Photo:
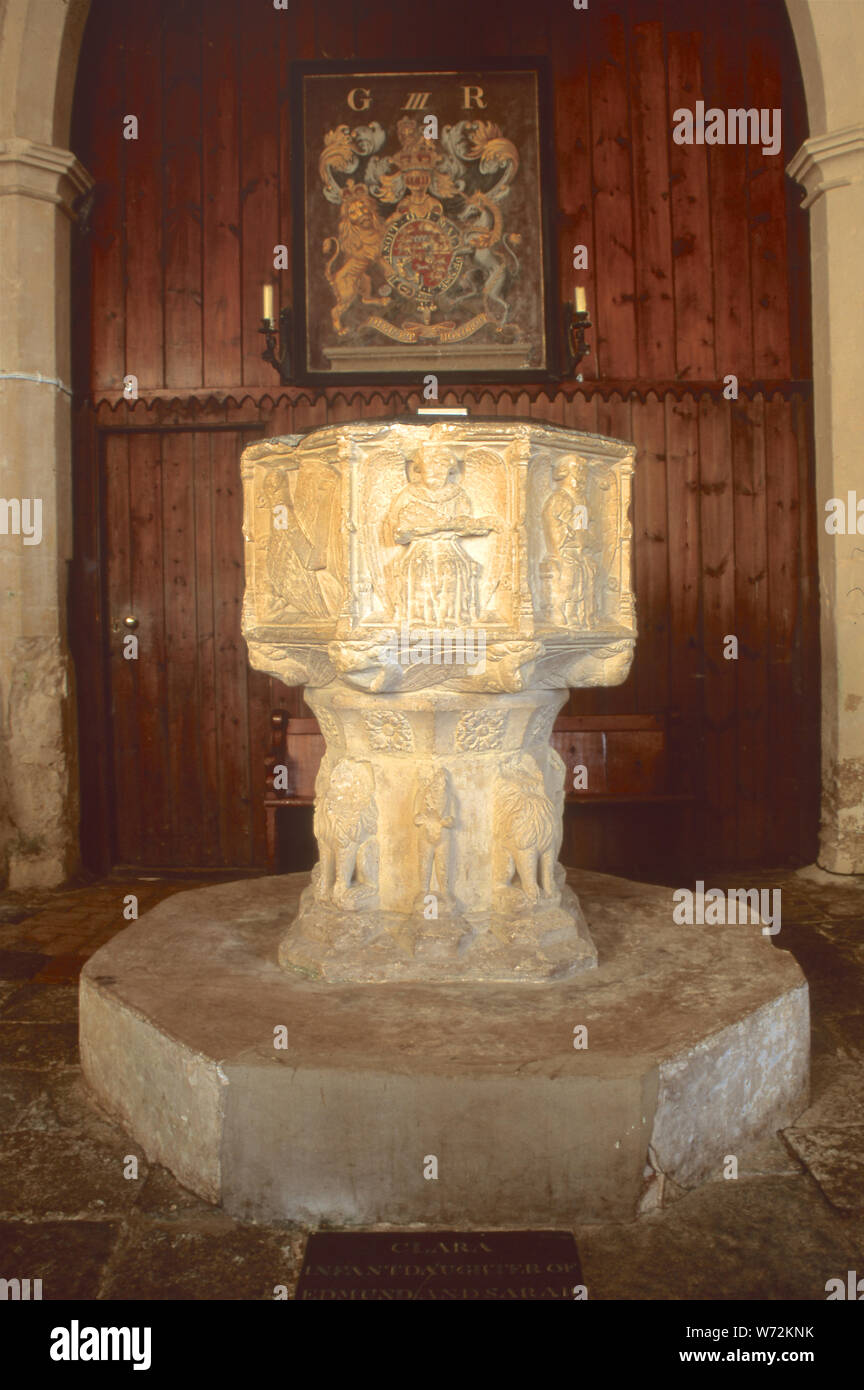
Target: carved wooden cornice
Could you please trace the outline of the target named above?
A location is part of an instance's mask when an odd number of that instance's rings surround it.
[[[268,412],[280,407],[311,406],[324,402],[331,406],[356,407],[360,413],[376,402],[391,416],[413,411],[424,403],[419,392],[408,387],[341,387],[287,387],[271,391],[240,386],[183,391],[164,389],[142,392],[137,401],[130,401],[119,391],[108,391],[84,398],[79,403],[92,409],[106,407],[123,419],[122,406],[129,418],[182,412],[192,421],[215,409],[249,407],[259,412]],[[507,402],[515,408],[527,399],[533,405],[545,398],[549,405],[580,398],[584,401],[598,398],[607,403],[615,398],[646,403],[649,397],[681,400],[687,397],[723,400],[723,382],[678,380],[636,383],[619,380],[580,382],[563,381],[557,386],[547,383],[446,388],[440,404],[466,405],[481,414],[484,401]],[[811,379],[738,379],[738,399],[752,400],[757,396],[811,396]]]

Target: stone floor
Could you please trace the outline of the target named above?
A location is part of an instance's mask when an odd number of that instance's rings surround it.
[[[124,926],[124,900],[134,893],[141,915],[168,894],[215,880],[114,878],[53,893],[0,895],[0,1277],[42,1278],[44,1299],[271,1299],[278,1285],[294,1291],[306,1234],[295,1226],[259,1226],[230,1220],[180,1187],[166,1170],[148,1165],[142,1151],[88,1102],[77,1058],[77,976],[87,957]],[[782,888],[782,928],[773,945],[793,951],[810,982],[813,1017],[812,1106],[789,1131],[739,1158],[738,1176],[685,1193],[666,1193],[667,1205],[626,1227],[582,1227],[575,1231],[590,1299],[753,1299],[824,1300],[826,1280],[864,1269],[864,878],[845,879],[807,869],[787,874],[739,875],[735,881],[714,878],[708,887],[767,886]]]

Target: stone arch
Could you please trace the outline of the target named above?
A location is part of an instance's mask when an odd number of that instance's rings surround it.
[[[0,138],[17,135],[39,143],[65,148],[68,143],[75,78],[83,33],[91,0],[6,0],[0,9]]]

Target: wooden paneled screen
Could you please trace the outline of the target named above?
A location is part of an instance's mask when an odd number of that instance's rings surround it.
[[[78,76],[72,148],[96,179],[95,198],[75,243],[76,539],[71,620],[79,692],[84,853],[88,864],[251,867],[264,864],[263,783],[271,707],[304,714],[302,695],[249,671],[239,624],[243,582],[239,453],[248,440],[341,420],[390,416],[417,408],[422,388],[284,389],[261,356],[259,284],[272,274],[273,248],[292,239],[289,73],[293,59],[471,62],[511,55],[548,58],[553,86],[557,235],[563,288],[588,287],[591,353],[561,385],[443,387],[442,398],[484,415],[529,416],[636,441],[634,515],[639,640],[632,676],[618,690],[572,693],[568,713],[662,715],[668,738],[669,793],[692,792],[690,805],[570,808],[563,859],[624,870],[804,862],[814,857],[818,795],[818,652],[814,501],[810,437],[809,277],[806,214],[783,168],[807,133],[800,75],[783,0],[728,0],[721,8],[659,0],[608,0],[579,12],[562,0],[468,5],[440,0],[421,24],[416,6],[367,0],[292,0],[286,11],[265,0],[177,0],[128,6],[93,0]],[[760,145],[677,145],[672,139],[672,112],[702,100],[709,106],[782,110],[782,151],[765,155]],[[125,618],[138,620],[139,660],[122,659]],[[589,270],[573,272],[573,246],[588,246]],[[137,378],[138,401],[122,400],[125,376]],[[277,275],[283,303],[293,298],[289,271]],[[725,659],[725,637],[738,637],[738,660]],[[137,117],[137,139],[124,139],[125,116]],[[722,394],[728,375],[738,377],[737,400]]]

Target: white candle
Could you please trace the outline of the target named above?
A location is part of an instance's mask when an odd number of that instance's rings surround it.
[[[272,325],[274,313],[274,293],[272,284],[266,283],[262,285],[262,318],[270,325]]]

